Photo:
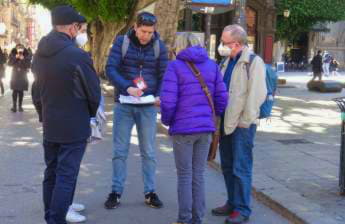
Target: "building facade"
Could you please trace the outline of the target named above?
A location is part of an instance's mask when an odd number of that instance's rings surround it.
[[[34,47],[36,42],[35,38],[36,26],[35,20],[33,19],[33,15],[35,6],[29,6],[28,4],[20,2],[14,0],[8,1],[0,1],[0,22],[5,28],[5,33],[0,36],[0,47],[10,49],[19,43],[23,44],[27,47]]]
[[[327,30],[329,32],[309,32],[309,43],[308,54],[309,58],[313,57],[317,52],[319,50],[326,52],[330,54],[340,63],[340,67],[345,68],[345,21],[341,21],[334,23],[326,24]]]
[[[245,5],[245,18],[247,26],[246,28],[248,33],[249,45],[253,51],[262,57],[266,63],[272,63],[273,57],[273,46],[275,39],[276,15],[275,0],[247,0]],[[218,46],[223,28],[228,25],[235,23],[236,15],[236,0],[234,1],[228,1],[233,3],[229,5],[227,10],[222,11],[226,11],[218,14],[211,15],[211,38],[210,43],[211,55],[214,54],[217,58],[216,46]],[[196,23],[200,25],[199,30],[205,33],[205,29],[207,21],[206,14],[202,14],[198,17],[200,21],[187,21],[196,18],[188,14],[188,9],[184,9],[186,10],[184,18],[186,26],[185,25],[185,30],[195,30],[195,26],[190,29],[191,24]]]

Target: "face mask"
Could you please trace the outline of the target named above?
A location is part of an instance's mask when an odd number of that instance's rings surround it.
[[[75,40],[77,44],[79,47],[83,47],[88,41],[88,38],[87,33],[80,33],[82,34],[78,34],[76,37],[76,40]]]
[[[222,45],[224,44],[222,43],[221,43],[218,48],[218,52],[221,56],[225,57],[229,57],[231,54],[232,49],[230,47]]]

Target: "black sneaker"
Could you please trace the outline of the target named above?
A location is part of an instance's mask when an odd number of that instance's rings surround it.
[[[120,201],[121,195],[114,192],[113,192],[108,195],[108,198],[104,204],[105,208],[108,209],[114,209],[118,207],[120,203]]]
[[[156,193],[152,192],[145,195],[145,203],[149,206],[153,208],[162,208],[163,206],[163,204],[158,197]]]

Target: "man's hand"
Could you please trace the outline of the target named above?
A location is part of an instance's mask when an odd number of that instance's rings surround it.
[[[128,94],[135,97],[139,97],[143,95],[143,91],[141,89],[133,87],[129,87],[127,90]]]
[[[155,97],[155,105],[156,107],[160,107],[160,102],[161,104],[160,97]]]

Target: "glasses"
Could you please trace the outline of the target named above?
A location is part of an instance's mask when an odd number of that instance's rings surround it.
[[[227,42],[221,41],[222,44],[226,46],[234,43],[237,43],[237,41],[233,41]]]
[[[157,22],[157,17],[150,13],[142,13],[138,15],[137,24],[139,25],[143,25],[152,26],[156,24]]]

